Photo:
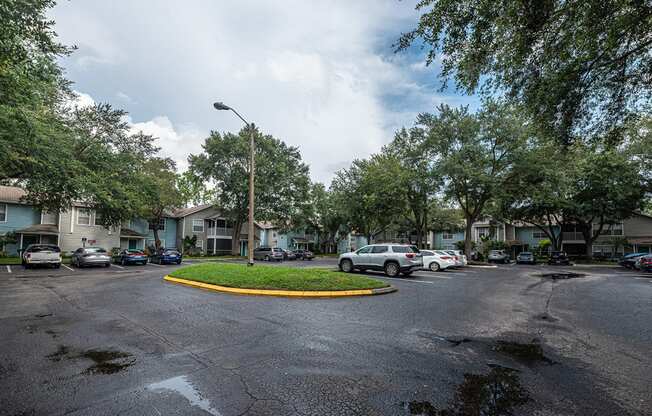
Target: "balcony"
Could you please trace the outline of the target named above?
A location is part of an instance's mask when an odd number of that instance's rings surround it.
[[[567,241],[580,241],[584,242],[584,238],[581,232],[564,232],[562,233],[563,241],[569,242]]]
[[[233,232],[233,228],[215,227],[207,227],[207,237],[226,236],[227,236],[231,237]]]

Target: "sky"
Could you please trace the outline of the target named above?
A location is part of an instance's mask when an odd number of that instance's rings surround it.
[[[398,128],[412,126],[418,112],[432,112],[441,103],[477,107],[478,99],[451,90],[440,92],[439,65],[424,66],[424,52],[418,47],[396,54],[391,46],[399,36],[416,25],[419,13],[414,10],[415,0],[325,0],[227,1],[190,0],[182,2],[169,0],[72,0],[60,2],[50,13],[61,42],[79,48],[61,62],[83,103],[106,102],[128,111],[132,129],[156,136],[163,155],[175,159],[180,170],[187,169],[187,155],[200,153],[202,144],[211,130],[237,132],[243,124],[233,113],[213,110],[212,102],[222,101],[237,110],[247,121],[255,123],[262,131],[299,148],[303,158],[310,166],[312,179],[328,184],[337,170],[348,167],[353,159],[367,157],[389,142]]]

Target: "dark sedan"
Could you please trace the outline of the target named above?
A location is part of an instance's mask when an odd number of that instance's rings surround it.
[[[314,258],[314,254],[311,251],[307,250],[300,249],[294,251],[295,254],[297,259],[304,260],[311,260]]]
[[[113,262],[116,264],[120,264],[123,266],[130,264],[140,264],[145,265],[148,261],[147,257],[143,251],[130,249],[125,249],[113,256]]]
[[[531,252],[522,252],[517,255],[517,256],[516,260],[517,264],[536,264],[535,255]]]
[[[163,249],[165,250],[160,250],[156,253],[150,256],[150,262],[160,264],[174,264],[172,263],[180,264],[182,261],[182,255],[179,251],[172,249]]]
[[[550,258],[548,261],[549,266],[550,265],[570,265],[570,261],[566,253],[561,251],[555,251],[551,253]]]

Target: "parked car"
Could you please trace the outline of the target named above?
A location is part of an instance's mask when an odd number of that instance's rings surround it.
[[[148,261],[147,257],[144,252],[140,250],[128,249],[123,249],[113,256],[113,263],[117,264],[121,264],[123,266],[130,264],[140,264],[145,265]]]
[[[160,249],[157,251],[153,253],[155,254],[150,255],[149,261],[152,263],[163,264],[171,264],[175,263],[180,265],[182,261],[182,254],[178,251],[174,249]]]
[[[84,248],[79,248],[73,252],[71,259],[71,264],[76,267],[93,266],[99,266],[108,267],[110,266],[111,258],[108,252],[104,248],[98,247],[82,247]]]
[[[294,251],[282,249],[283,250],[284,260],[296,260],[297,258],[297,256]]]
[[[295,250],[296,257],[297,259],[306,260],[311,260],[314,258],[314,254],[310,251],[308,250],[298,249],[300,250]]]
[[[648,254],[640,257],[639,258],[637,262],[637,268],[642,271],[648,272],[652,272],[652,255]]]
[[[281,248],[263,247],[259,247],[254,250],[254,259],[257,260],[271,261],[273,260],[278,261],[282,261],[284,258],[283,250]]]
[[[467,265],[468,263],[466,256],[459,250],[444,250],[444,252],[454,257],[455,263],[455,267],[462,267]]]
[[[550,265],[570,265],[570,261],[566,253],[562,251],[553,251],[550,256],[548,263]]]
[[[421,250],[423,267],[424,269],[428,269],[434,272],[450,268],[455,267],[457,263],[454,258],[448,252],[437,250],[433,251],[427,250]]]
[[[620,265],[626,268],[634,268],[636,262],[640,257],[648,255],[650,253],[642,253],[638,252],[640,253],[632,253],[624,255],[619,262]]]
[[[423,268],[422,255],[416,246],[397,244],[372,244],[361,248],[354,252],[346,253],[340,255],[338,261],[339,269],[345,272],[352,272],[356,270],[383,270],[387,276],[394,277],[401,273],[406,276],[410,275],[414,271]]]
[[[55,245],[45,244],[29,244],[21,254],[22,264],[26,269],[38,265],[49,265],[59,269],[62,261],[61,255],[61,251],[59,247]]]
[[[505,263],[509,263],[510,261],[510,256],[503,250],[490,250],[490,251],[487,258],[488,262]]]
[[[536,260],[534,254],[531,252],[522,252],[517,255],[516,262],[518,264],[536,264]]]

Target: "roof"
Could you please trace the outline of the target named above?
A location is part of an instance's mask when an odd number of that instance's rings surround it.
[[[208,204],[204,204],[202,205],[196,206],[194,207],[184,208],[177,210],[172,213],[172,216],[177,218],[181,218],[192,214],[212,207],[214,205]]]
[[[21,229],[14,231],[18,234],[33,234],[54,235],[58,235],[59,233],[58,226],[56,225],[37,224]]]
[[[128,228],[122,228],[120,232],[120,237],[130,237],[141,238],[145,238],[146,236],[142,234]]]
[[[0,185],[0,202],[11,203],[22,203],[21,198],[27,194],[25,190],[21,188],[12,186],[4,186]]]

